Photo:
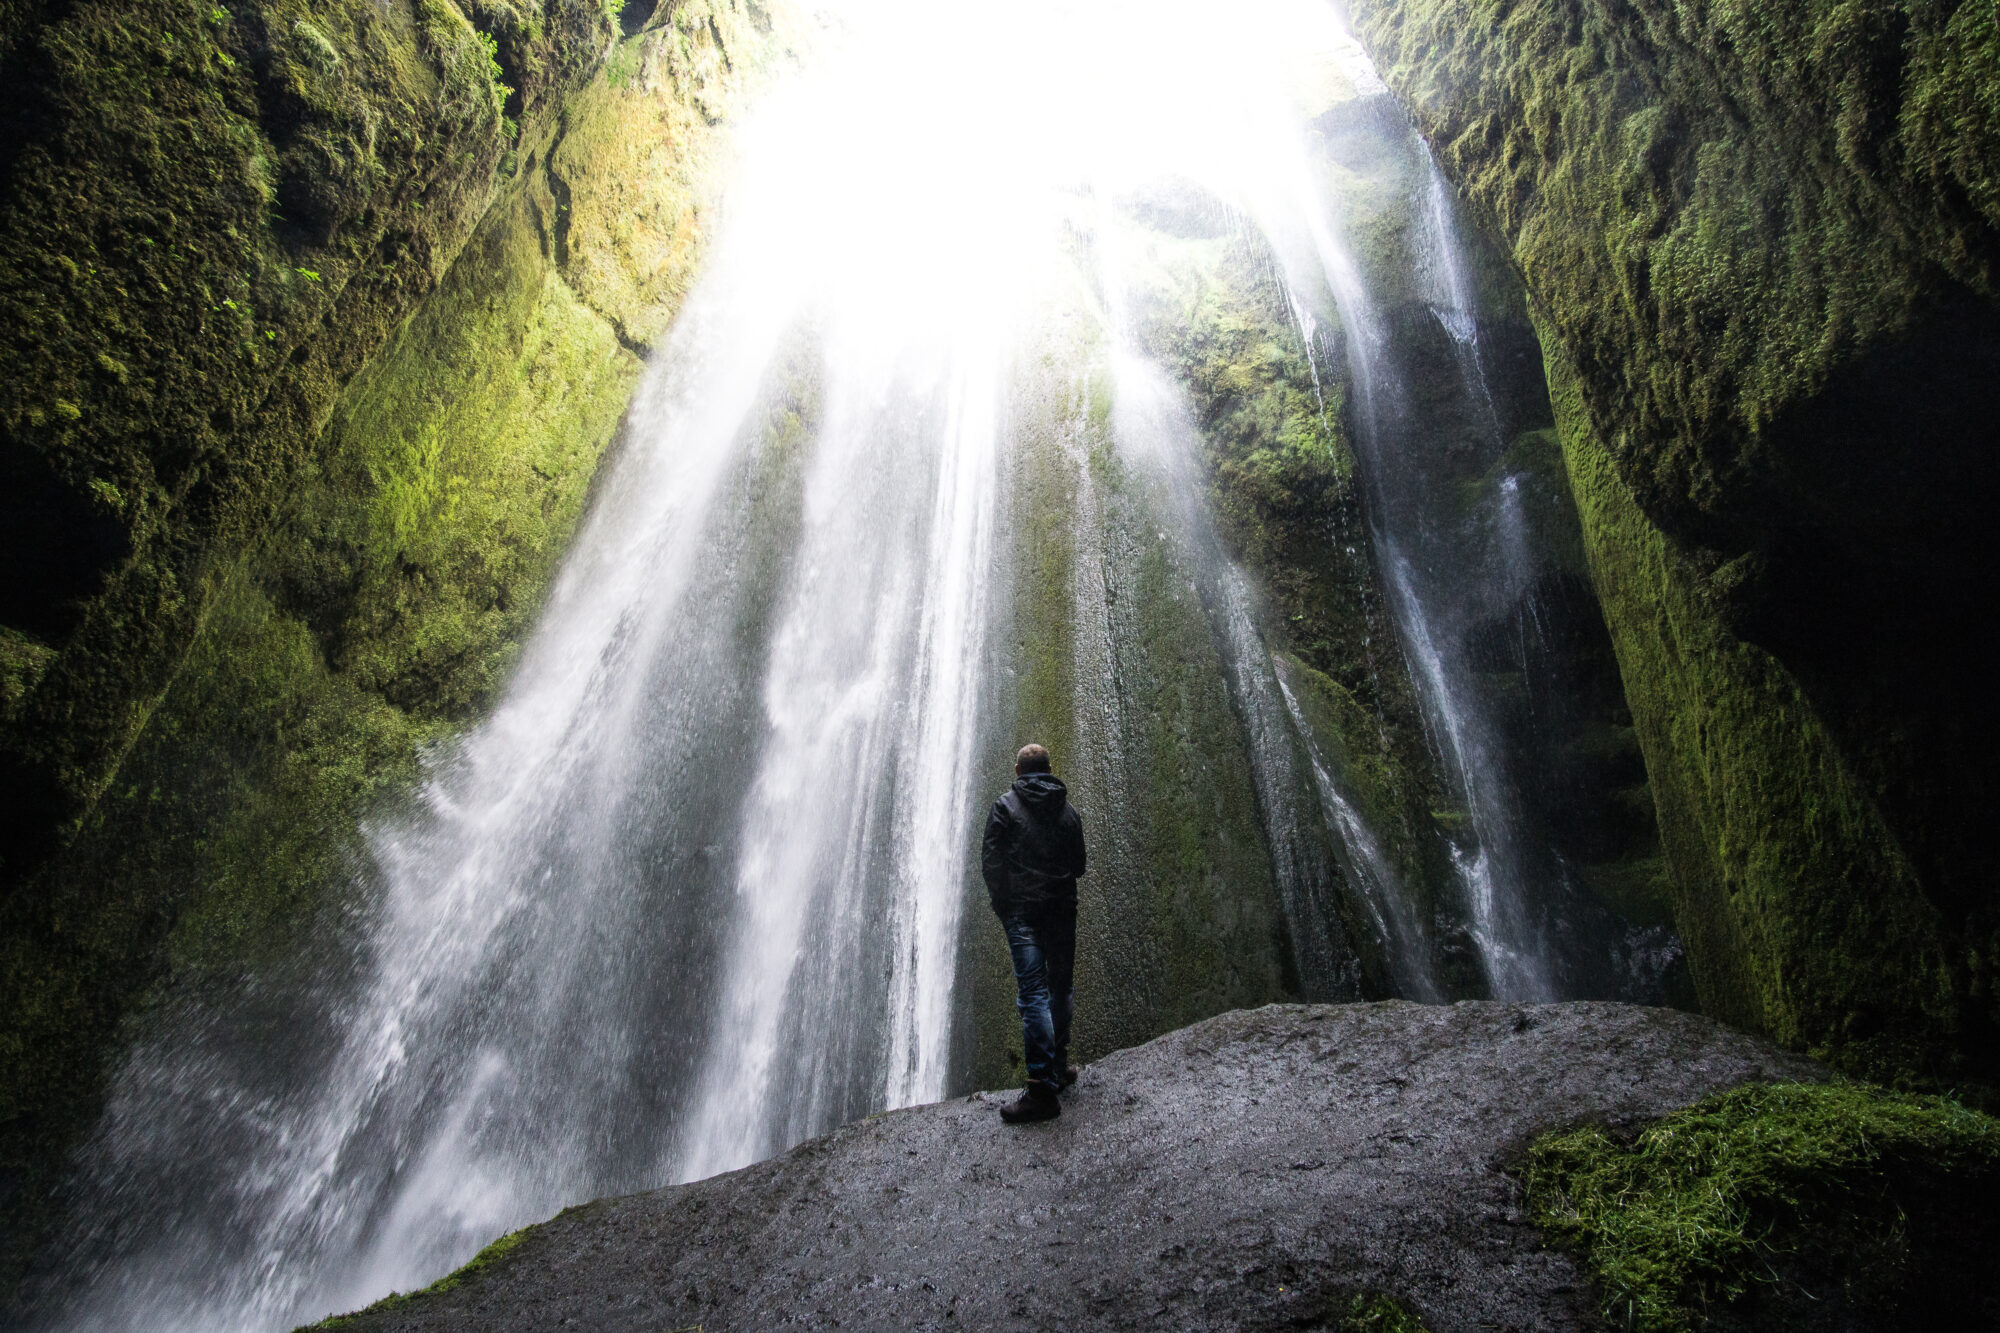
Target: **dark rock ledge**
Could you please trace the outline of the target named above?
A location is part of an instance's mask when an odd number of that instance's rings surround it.
[[[997,1122],[997,1092],[874,1117],[727,1176],[569,1209],[451,1288],[333,1322],[340,1330],[685,1329],[1261,1329],[1333,1327],[1360,1292],[1390,1294],[1433,1330],[1581,1328],[1589,1324],[1594,1298],[1575,1264],[1541,1245],[1501,1164],[1539,1132],[1583,1121],[1637,1123],[1742,1082],[1824,1079],[1820,1066],[1692,1014],[1607,1003],[1421,1005],[1277,1006],[1225,1014],[1091,1065],[1058,1122],[1017,1130]]]

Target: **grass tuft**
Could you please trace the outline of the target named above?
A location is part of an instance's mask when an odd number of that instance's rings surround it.
[[[1377,1292],[1363,1292],[1354,1296],[1337,1324],[1340,1333],[1429,1333],[1421,1319],[1393,1297]]]
[[[1977,1193],[2000,1182],[2000,1122],[1943,1097],[1897,1094],[1863,1083],[1746,1085],[1660,1119],[1627,1140],[1595,1125],[1551,1133],[1532,1145],[1521,1172],[1534,1222],[1553,1243],[1579,1256],[1600,1286],[1603,1315],[1615,1328],[1674,1331],[1752,1320],[1761,1328],[1815,1322],[1837,1310],[1892,1320],[1970,1300],[1941,1254],[1990,1242],[1995,1224],[1973,1207]],[[1932,1270],[1948,1277],[1945,1286],[1927,1285]]]

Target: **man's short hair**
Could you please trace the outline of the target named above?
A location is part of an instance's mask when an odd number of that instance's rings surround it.
[[[1050,773],[1052,769],[1048,750],[1040,744],[1031,743],[1022,747],[1017,753],[1016,766],[1017,772],[1022,774],[1035,773]]]

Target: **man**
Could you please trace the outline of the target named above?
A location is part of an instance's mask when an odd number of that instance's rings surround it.
[[[1057,1094],[1075,1081],[1076,1072],[1066,1061],[1071,1019],[1077,879],[1086,872],[1085,848],[1080,818],[1067,801],[1065,785],[1052,774],[1048,750],[1030,743],[1018,752],[1013,786],[995,803],[986,825],[982,847],[982,868],[992,904],[1006,931],[1017,982],[1017,1004],[1022,1020],[1028,1082],[1021,1097],[1000,1110],[1008,1125],[1048,1120],[1061,1114]]]

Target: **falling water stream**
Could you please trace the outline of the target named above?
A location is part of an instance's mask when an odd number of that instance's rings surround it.
[[[1485,609],[1518,600],[1534,570],[1522,542],[1486,544],[1453,511],[1425,438],[1440,433],[1440,423],[1412,399],[1407,348],[1391,337],[1370,291],[1322,234],[1323,271],[1351,332],[1345,350],[1359,393],[1356,435],[1370,478],[1371,534],[1435,750],[1464,802],[1475,839],[1454,849],[1490,991],[1494,998],[1543,1002],[1558,998],[1549,945],[1538,920],[1518,803],[1507,789],[1511,776],[1490,705],[1475,677],[1466,635]],[[1420,138],[1405,126],[1390,141],[1412,167],[1416,210],[1413,242],[1418,290],[1426,309],[1449,338],[1457,375],[1457,403],[1469,416],[1483,452],[1496,456],[1506,443],[1486,377],[1479,338],[1479,315],[1448,184]],[[1388,104],[1384,86],[1365,67],[1354,74],[1362,97]],[[1502,483],[1502,504],[1514,497],[1513,485]]]
[[[1398,447],[1416,424],[1388,336],[1309,151],[1300,88],[1373,78],[1323,6],[1274,0],[1231,10],[1106,1],[998,10],[885,2],[843,7],[840,43],[740,130],[741,163],[703,272],[632,408],[625,439],[504,696],[488,719],[434,761],[417,801],[376,821],[356,897],[370,903],[353,969],[266,1005],[283,1046],[192,1006],[161,1015],[126,1058],[107,1115],[79,1170],[70,1260],[45,1307],[50,1327],[156,1330],[276,1330],[434,1279],[497,1235],[573,1202],[736,1168],[859,1115],[949,1092],[958,942],[979,798],[976,747],[995,686],[994,587],[1004,576],[1007,460],[1022,443],[1023,401],[1091,374],[1026,354],[1050,309],[1090,310],[1112,386],[1117,445],[1177,497],[1164,511],[1193,570],[1255,759],[1258,797],[1301,984],[1330,996],[1351,982],[1327,885],[1346,882],[1386,946],[1402,994],[1441,999],[1423,919],[1303,721],[1286,666],[1262,646],[1246,577],[1224,557],[1205,514],[1196,430],[1177,387],[1124,338],[1109,205],[1149,181],[1190,181],[1269,241],[1300,319],[1305,356],[1341,330],[1383,576],[1436,748],[1473,818],[1462,866],[1492,992],[1527,999],[1554,993],[1521,879],[1494,743],[1449,635],[1454,591]],[[1433,305],[1478,377],[1477,326],[1438,184]]]

